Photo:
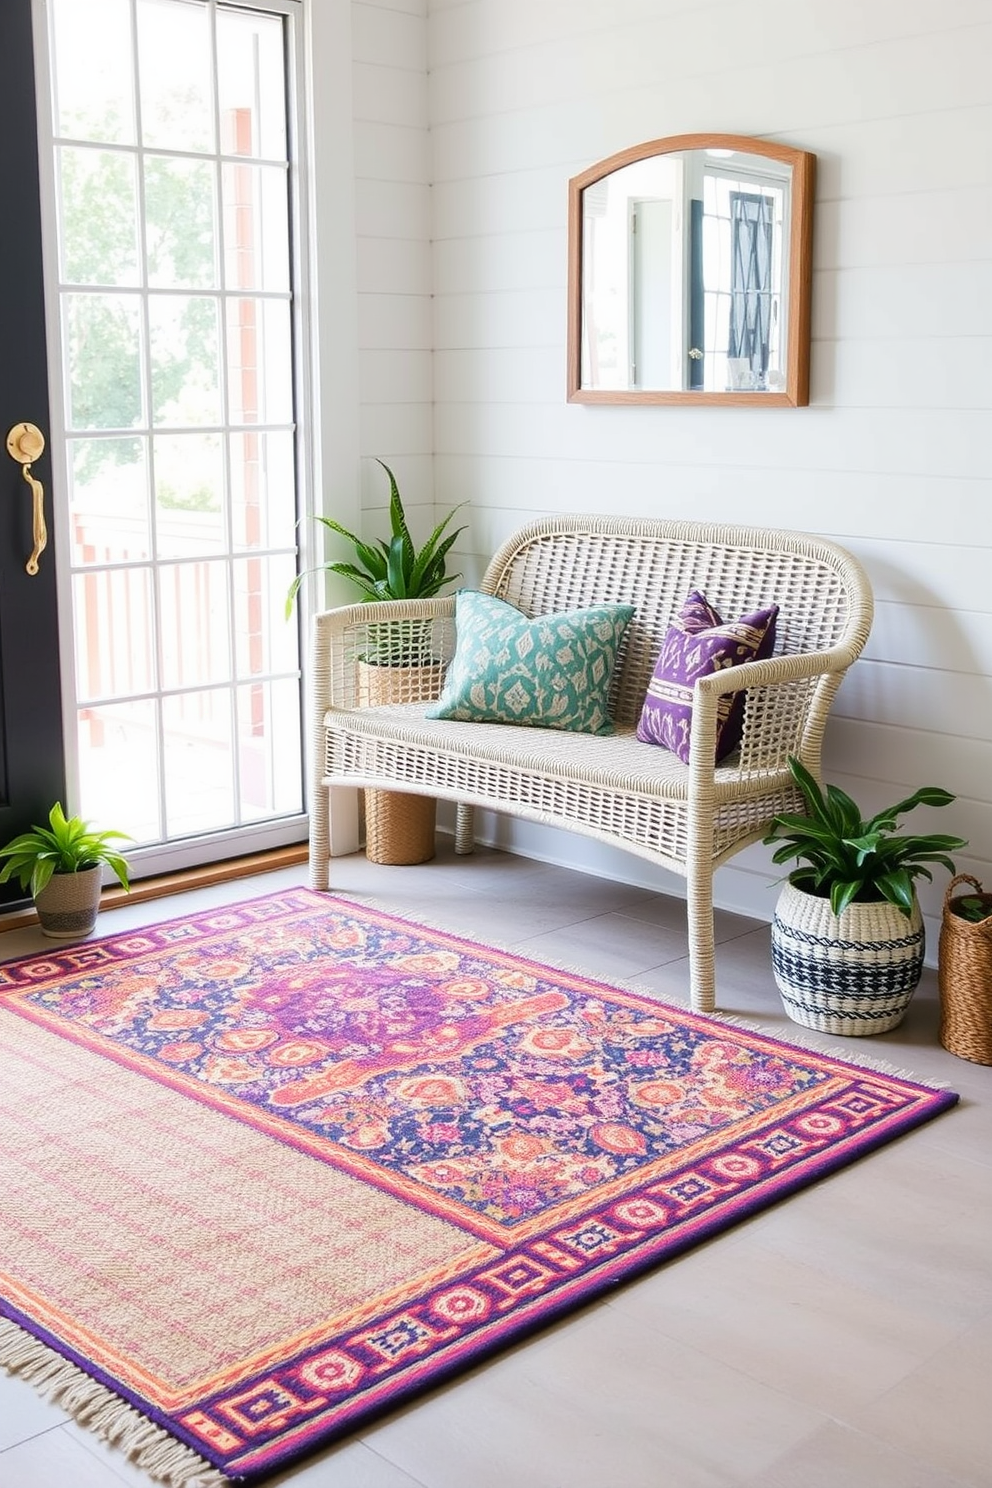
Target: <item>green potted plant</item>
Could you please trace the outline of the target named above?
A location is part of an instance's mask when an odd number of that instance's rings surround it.
[[[286,612],[289,617],[299,589],[308,575],[317,572],[331,572],[345,577],[357,586],[364,601],[371,602],[433,597],[448,583],[459,577],[446,572],[447,554],[464,527],[444,536],[446,529],[463,503],[451,511],[435,528],[419,552],[411,538],[395,474],[385,462],[378,460],[388,477],[390,488],[390,538],[367,543],[331,517],[317,516],[316,520],[328,530],[346,539],[354,549],[355,561],[330,561],[307,570],[296,577],[287,595]]]
[[[453,509],[435,528],[419,551],[410,533],[396,477],[385,461],[378,460],[389,480],[390,537],[367,543],[331,517],[316,517],[325,528],[350,542],[355,561],[328,561],[297,576],[287,594],[286,611],[288,618],[301,585],[308,574],[325,571],[341,575],[356,585],[365,604],[433,598],[448,583],[461,576],[447,574],[447,555],[464,527],[445,533],[460,506]],[[434,624],[430,619],[404,618],[395,622],[367,625],[356,663],[357,699],[360,706],[372,707],[436,697],[443,681],[444,663],[433,651]],[[412,865],[434,856],[436,804],[434,798],[383,790],[365,790],[366,853],[373,862]]]
[[[911,834],[897,830],[900,818],[920,805],[943,807],[955,799],[947,790],[929,785],[865,821],[857,804],[836,786],[822,787],[797,758],[789,757],[789,769],[802,796],[807,813],[777,815],[763,841],[776,847],[774,863],[798,862],[781,891],[772,928],[773,972],[790,1019],[809,1027],[840,1034],[865,1035],[886,1031],[900,1023],[921,976],[924,952],[924,930],[914,882],[919,878],[932,879],[929,863],[939,863],[953,874],[956,868],[949,854],[966,846],[964,839],[946,834]]]
[[[0,849],[0,858],[7,859],[0,871],[0,884],[15,878],[33,896],[43,934],[55,939],[78,939],[92,933],[99,909],[103,865],[110,867],[125,890],[129,890],[129,867],[112,842],[129,839],[119,831],[96,831],[77,815],[67,818],[59,801],[50,810],[47,827],[36,825]]]

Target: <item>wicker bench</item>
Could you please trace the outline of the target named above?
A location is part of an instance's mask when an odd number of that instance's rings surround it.
[[[871,588],[859,561],[837,545],[801,533],[663,521],[586,516],[537,521],[521,530],[493,557],[480,587],[533,616],[599,603],[631,603],[637,607],[616,666],[611,706],[617,733],[604,736],[518,726],[427,720],[424,706],[439,694],[445,664],[454,651],[454,598],[351,605],[315,617],[310,675],[314,782],[310,831],[310,874],[313,887],[326,890],[330,871],[329,792],[334,787],[370,787],[449,799],[457,803],[455,850],[472,852],[474,806],[488,807],[620,846],[686,878],[692,1005],[706,1012],[715,1006],[712,882],[714,869],[763,835],[775,813],[802,808],[786,766],[792,752],[818,775],[824,724],[842,676],[865,644],[872,618]],[[695,685],[689,766],[663,748],[636,741],[635,730],[651,671],[672,618],[691,589],[701,589],[720,613],[731,619],[773,601],[780,605],[775,655],[703,678]],[[739,749],[721,764],[713,766],[718,695],[746,688],[745,726]],[[382,653],[385,636],[388,655],[412,662],[395,668],[389,702],[368,704],[367,657]]]

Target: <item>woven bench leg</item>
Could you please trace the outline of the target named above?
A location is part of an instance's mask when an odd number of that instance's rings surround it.
[[[689,875],[687,882],[687,909],[689,948],[691,1005],[694,1011],[711,1012],[715,1009],[715,958],[712,883],[712,869]]]
[[[330,831],[329,814],[329,791],[324,785],[317,784],[313,790],[309,814],[309,885],[315,891],[327,891],[329,884]]]
[[[458,803],[456,807],[455,846],[455,854],[464,855],[472,854],[474,850],[474,806],[462,803]]]

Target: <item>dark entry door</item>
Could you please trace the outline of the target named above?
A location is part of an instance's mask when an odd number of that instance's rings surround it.
[[[0,9],[0,845],[35,821],[43,821],[52,803],[65,795],[50,448],[38,154],[30,0],[4,0]],[[34,576],[26,571],[35,546],[34,493],[21,464],[7,453],[8,431],[26,422],[39,428],[47,445],[28,473],[42,483],[48,539]],[[0,888],[0,910],[22,895],[16,885]]]

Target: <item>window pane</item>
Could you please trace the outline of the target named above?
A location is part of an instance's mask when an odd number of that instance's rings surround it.
[[[278,159],[285,159],[287,143],[283,45],[283,24],[280,18],[227,9],[217,11],[218,85],[223,153]]]
[[[232,523],[232,541],[235,549],[266,547],[275,548],[295,548],[296,542],[295,464],[292,432],[258,432],[250,431],[230,435]]]
[[[149,146],[201,152],[214,150],[209,12],[201,0],[138,0],[137,13],[143,144]]]
[[[228,384],[229,417],[232,423],[289,423],[292,418],[292,366],[289,307],[288,302],[236,297],[227,302]]]
[[[151,365],[153,422],[157,424],[186,425],[215,424],[220,421],[217,309],[216,300],[208,296],[152,295],[149,299],[149,330],[151,345]]]
[[[98,825],[126,832],[138,844],[162,839],[156,783],[158,779],[158,754],[154,702],[133,700],[104,707],[80,709],[78,717],[80,791],[86,817]],[[124,843],[121,849],[126,853],[129,845]]]
[[[284,168],[243,164],[227,164],[222,171],[225,239],[225,286],[229,289],[256,289],[285,293],[289,288],[287,179]]]
[[[210,288],[216,285],[215,248],[215,167],[206,162],[150,156],[145,158],[145,197],[148,282],[153,287],[185,288]]]
[[[150,558],[148,519],[146,440],[135,437],[120,439],[81,439],[70,443],[70,518],[73,564],[84,565],[140,560]]]
[[[61,196],[60,245],[62,278],[66,283],[130,286],[139,284],[136,189],[133,157],[122,152],[64,147],[57,153]]]
[[[222,439],[218,433],[156,436],[153,442],[155,481],[155,513],[157,554],[161,558],[215,554],[226,550],[223,492],[224,483]]]
[[[297,682],[288,680],[269,683],[257,683],[238,688],[238,747],[241,793],[240,809],[243,820],[260,819],[273,814],[290,814],[303,810],[302,786],[300,720]]]
[[[162,686],[167,689],[203,686],[228,680],[231,673],[229,634],[228,571],[224,561],[206,561],[197,563],[162,564],[159,570],[159,607]]]
[[[232,760],[232,697],[227,688],[189,693],[163,699],[164,767],[167,837],[175,838],[229,826],[234,821],[234,790]]]
[[[94,295],[71,293],[64,295],[64,338],[68,368],[68,424],[71,429],[101,428],[126,429],[143,422],[140,367],[140,306],[136,297],[123,295]]]
[[[285,618],[286,596],[295,575],[295,562],[290,554],[278,557],[237,560],[233,565],[237,675],[241,677],[280,672],[295,672],[298,667],[296,623]]]
[[[77,675],[77,695],[81,700],[121,697],[155,688],[151,569],[133,569],[93,570],[73,578],[74,625]]]
[[[133,78],[129,0],[55,0],[53,7],[53,59],[55,106],[55,133],[90,140],[123,143],[134,143]],[[93,37],[99,37],[99,46],[93,46]]]

